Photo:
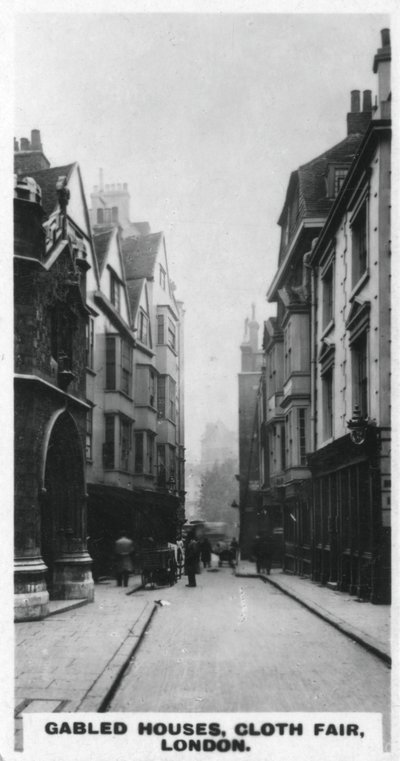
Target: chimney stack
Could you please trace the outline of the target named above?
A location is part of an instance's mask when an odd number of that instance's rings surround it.
[[[390,30],[386,28],[381,30],[382,47],[378,49],[373,61],[373,72],[378,74],[378,109],[374,118],[385,118],[389,113],[390,105],[389,101],[391,92],[391,55]]]
[[[36,129],[32,129],[34,130],[31,130],[31,150],[43,151],[41,140],[40,137],[40,130]]]
[[[352,90],[351,93],[351,113],[356,113],[360,112],[360,91],[358,90]]]
[[[363,112],[372,112],[372,91],[370,90],[364,90],[363,95]]]
[[[351,110],[347,115],[347,134],[363,134],[367,130],[372,114],[371,95],[371,91],[364,91],[363,96],[363,111],[360,111],[360,90],[353,90],[351,93]]]

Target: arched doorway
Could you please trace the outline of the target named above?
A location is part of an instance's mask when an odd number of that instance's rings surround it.
[[[71,415],[65,411],[58,416],[52,428],[48,442],[45,465],[44,486],[44,496],[41,507],[41,550],[43,559],[47,567],[47,585],[50,597],[54,597],[55,570],[57,561],[64,555],[83,548],[85,536],[85,519],[82,508],[84,502],[85,488],[84,462],[81,442],[76,425]]]

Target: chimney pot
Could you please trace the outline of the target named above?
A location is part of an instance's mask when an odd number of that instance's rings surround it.
[[[15,137],[14,140],[14,151],[17,152],[19,151],[19,144],[17,139]]]
[[[390,45],[390,30],[389,28],[385,28],[381,30],[381,32],[382,46],[385,47]]]
[[[22,151],[26,151],[30,150],[30,143],[28,139],[26,138],[21,138],[20,142],[21,148]]]
[[[360,111],[360,91],[358,90],[352,90],[351,93],[351,113],[355,113]]]
[[[364,90],[363,95],[363,112],[368,112],[372,111],[372,91],[370,90]]]
[[[128,187],[127,183],[123,183],[123,190],[127,192],[128,191]]]
[[[31,130],[31,146],[32,150],[37,150],[41,151],[42,150],[42,146],[40,136],[40,130],[36,129],[32,129],[34,130]]]

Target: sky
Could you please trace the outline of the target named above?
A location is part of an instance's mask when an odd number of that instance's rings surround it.
[[[88,200],[102,167],[106,183],[127,182],[131,195],[131,221],[149,221],[153,232],[164,230],[170,274],[177,287],[176,296],[185,303],[185,383],[187,460],[192,462],[200,456],[200,439],[207,423],[219,419],[236,432],[238,420],[237,382],[245,321],[254,302],[262,342],[262,322],[275,313],[275,306],[267,302],[266,293],[277,266],[280,228],[277,224],[291,172],[346,137],[346,114],[350,109],[350,90],[372,89],[374,99],[378,86],[371,66],[380,41],[380,29],[391,25],[387,14],[352,14],[150,13],[140,14],[120,12],[103,14],[17,14],[15,24],[15,137],[30,137],[31,128],[40,128],[45,154],[53,166],[79,161]]]

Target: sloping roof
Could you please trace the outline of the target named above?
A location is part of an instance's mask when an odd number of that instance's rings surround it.
[[[132,321],[134,322],[139,304],[142,289],[145,279],[144,278],[140,279],[132,280],[127,283],[128,298],[130,306]]]
[[[350,165],[356,156],[363,137],[362,132],[349,135],[342,141],[309,162],[301,166],[291,174],[284,205],[278,224],[284,223],[286,209],[293,191],[294,186],[298,181],[299,205],[302,216],[314,216],[318,217],[327,215],[333,203],[333,199],[327,196],[326,175],[329,163],[346,164]]]
[[[39,185],[42,191],[42,205],[47,217],[53,212],[57,205],[58,201],[57,197],[56,184],[60,176],[66,176],[68,181],[75,163],[71,164],[28,173]]]
[[[94,229],[93,236],[96,257],[98,262],[99,270],[100,274],[102,274],[103,269],[110,242],[115,229],[114,225],[104,228],[98,230]]]
[[[138,239],[131,237],[122,241],[122,252],[125,270],[126,279],[128,280],[145,278],[149,279],[154,277],[154,270],[159,247],[164,233],[160,232],[144,236]]]

